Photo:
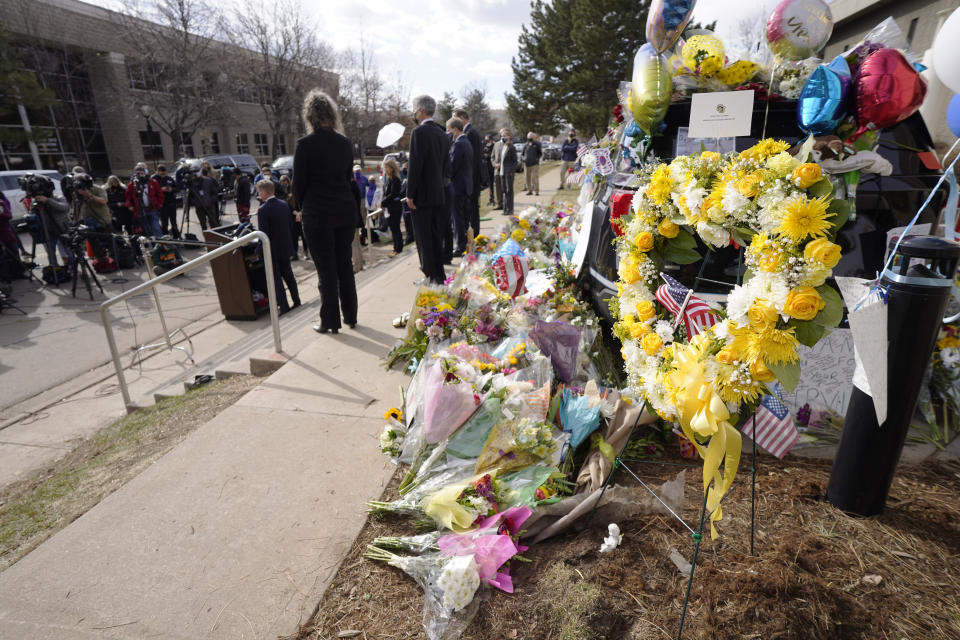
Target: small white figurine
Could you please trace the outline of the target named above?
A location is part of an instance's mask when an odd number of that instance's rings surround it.
[[[609,552],[617,548],[622,543],[622,537],[618,525],[614,523],[610,523],[608,526],[608,536],[604,538],[603,542],[600,548],[600,552],[603,553]]]

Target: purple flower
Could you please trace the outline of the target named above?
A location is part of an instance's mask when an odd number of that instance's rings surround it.
[[[809,402],[797,410],[796,417],[798,423],[805,427],[809,425],[812,411]]]

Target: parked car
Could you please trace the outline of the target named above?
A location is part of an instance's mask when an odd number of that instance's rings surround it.
[[[546,143],[542,145],[543,155],[543,160],[560,160],[561,156],[561,146],[554,143]]]
[[[271,166],[272,172],[279,176],[288,175],[292,181],[293,175],[293,155],[284,155],[275,159]]]
[[[18,182],[19,178],[25,174],[32,173],[46,176],[54,182],[56,196],[63,197],[60,184],[63,175],[53,170],[14,170],[12,171],[0,171],[0,189],[9,201],[11,205],[12,213],[11,225],[15,228],[18,223],[23,222],[27,212],[22,202],[25,195]]]
[[[844,254],[834,271],[837,276],[873,277],[881,269],[885,254],[887,230],[906,225],[935,186],[941,171],[924,165],[920,153],[933,149],[933,142],[921,116],[915,114],[896,126],[882,132],[878,152],[894,165],[892,175],[884,177],[873,175],[865,176],[857,190],[856,215],[851,217],[836,236]],[[581,273],[581,283],[598,314],[607,321],[613,322],[607,300],[616,295],[617,263],[610,220],[611,202],[618,194],[635,190],[626,174],[614,174],[596,188],[593,203],[593,216],[586,258]],[[704,259],[688,265],[666,264],[664,269],[680,281],[708,298],[723,299],[745,271],[738,248],[732,246],[710,250],[698,239],[698,249]],[[795,144],[805,135],[796,125],[796,101],[785,101],[770,105],[766,135]],[[678,127],[686,127],[689,120],[690,102],[671,105],[666,117],[662,134],[653,138],[653,151],[659,157],[669,161],[674,155]],[[750,147],[760,139],[765,115],[765,105],[759,103],[754,110],[752,136],[736,138],[736,149],[740,151]],[[922,223],[935,221],[946,201],[948,186],[943,185],[918,221]]]

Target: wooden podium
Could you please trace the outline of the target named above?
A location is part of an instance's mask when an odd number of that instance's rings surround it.
[[[210,262],[221,310],[227,320],[255,320],[259,314],[269,310],[269,304],[258,308],[254,305],[252,292],[255,290],[267,297],[266,274],[259,242],[255,242],[244,246],[232,252],[219,257]],[[235,239],[230,234],[237,228],[238,224],[231,224],[204,231],[204,240],[209,243],[225,244]]]

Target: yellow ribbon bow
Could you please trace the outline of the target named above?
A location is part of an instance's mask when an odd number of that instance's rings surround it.
[[[678,389],[677,398],[678,414],[682,430],[704,460],[703,479],[707,508],[710,512],[711,538],[715,540],[718,536],[714,523],[722,518],[721,500],[732,484],[738,468],[741,451],[741,434],[729,423],[730,413],[710,382],[706,380],[704,368],[700,359],[701,349],[705,341],[696,341],[675,349],[674,364],[675,370],[671,375],[671,387]],[[711,438],[706,446],[698,443],[694,434]],[[724,468],[722,474],[720,468],[722,462]]]

